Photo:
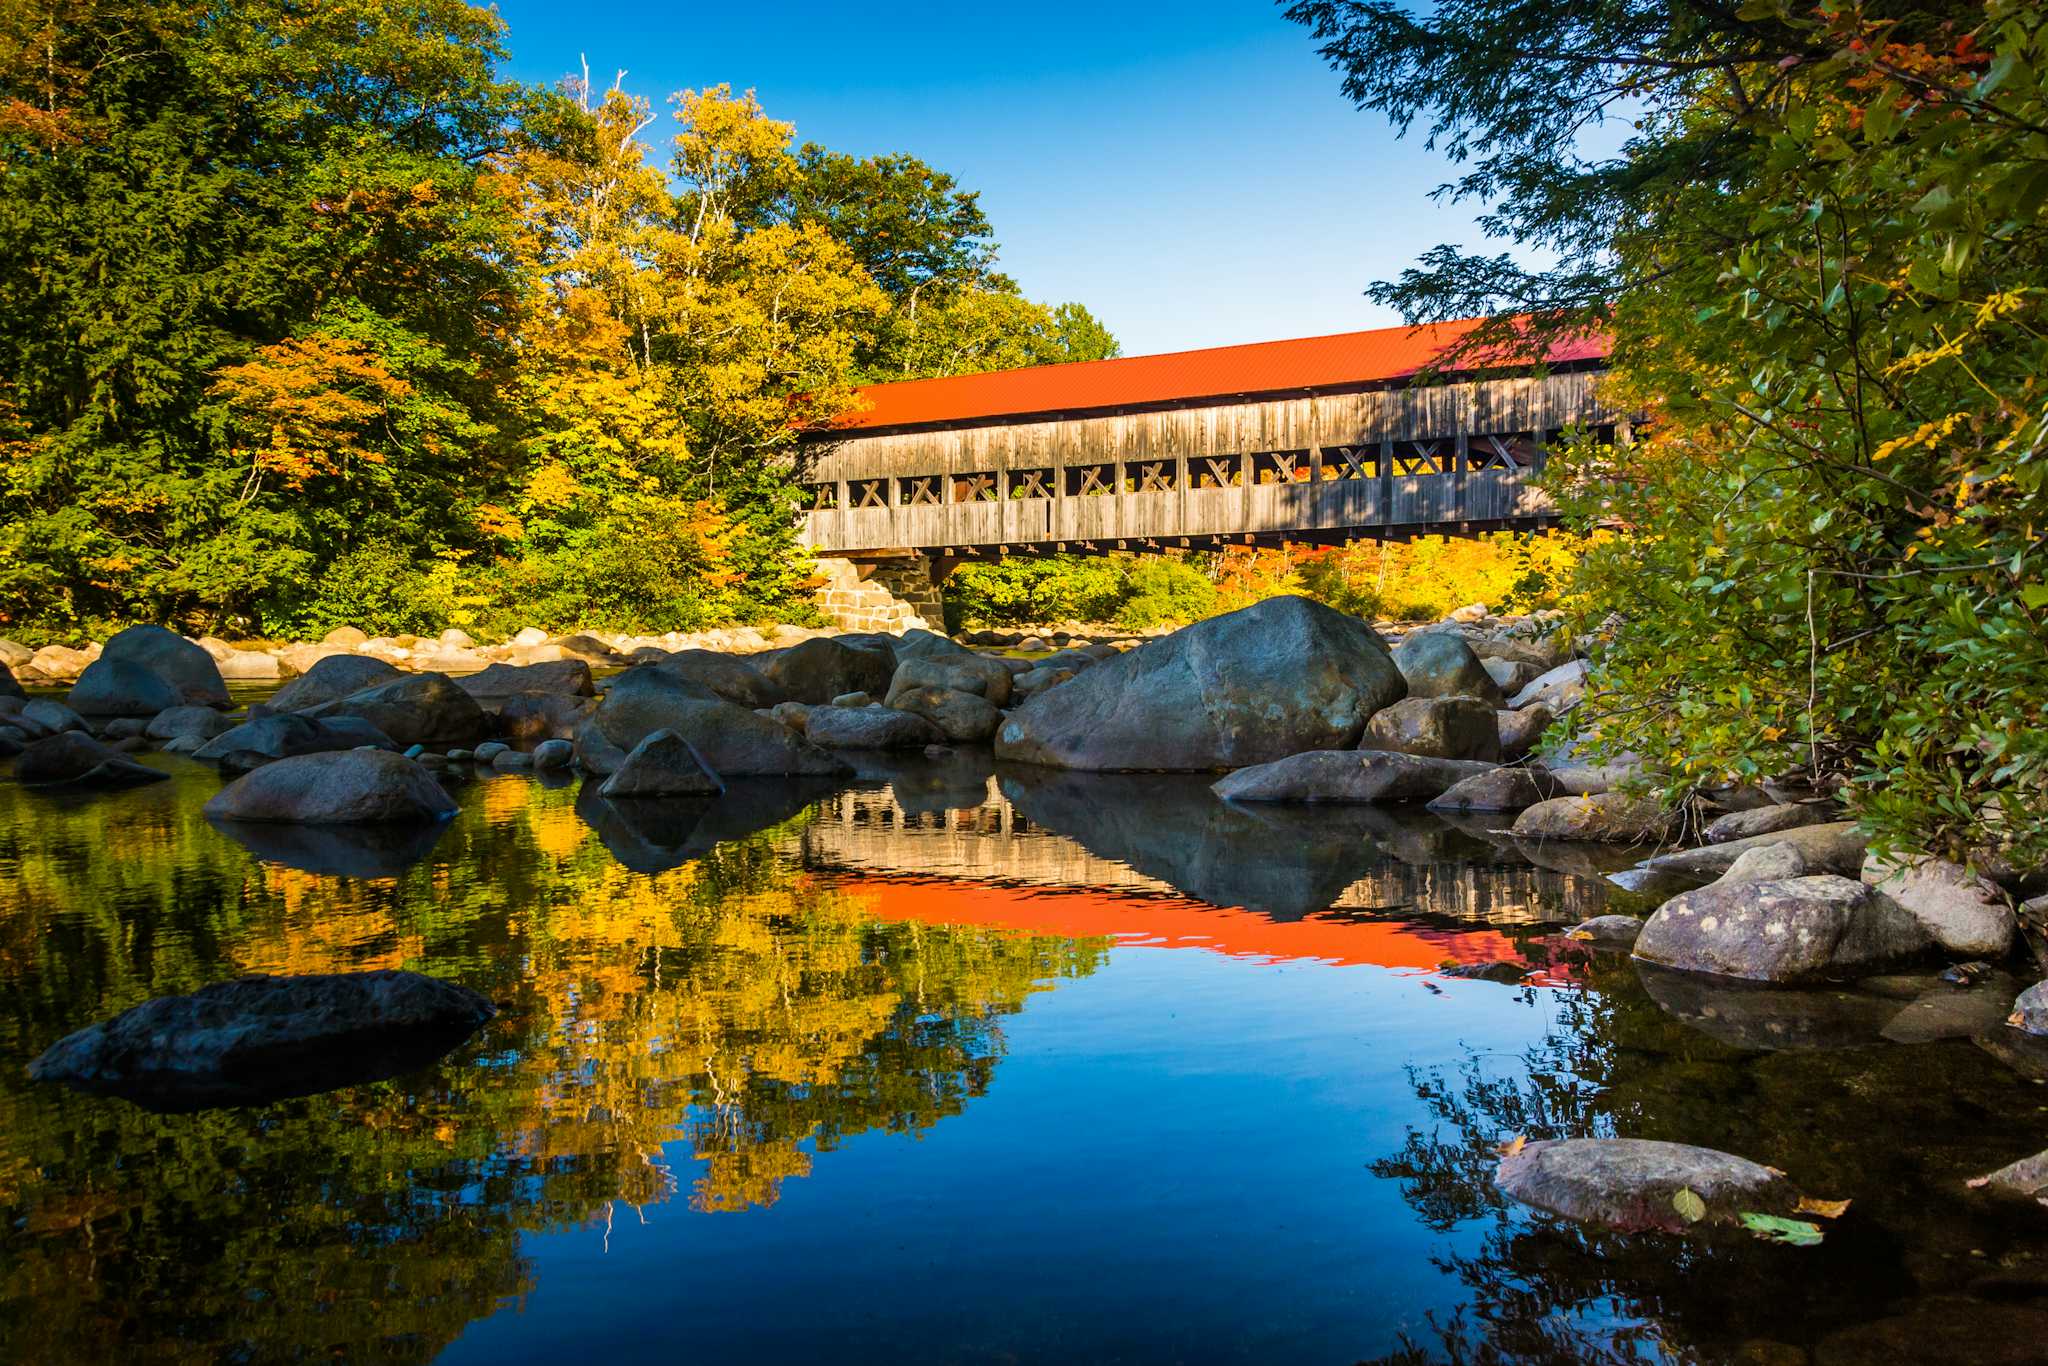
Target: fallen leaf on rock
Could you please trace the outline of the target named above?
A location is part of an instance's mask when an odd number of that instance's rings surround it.
[[[1513,1157],[1522,1151],[1527,1141],[1526,1135],[1518,1135],[1500,1146],[1500,1152],[1503,1157]]]
[[[1696,1223],[1706,1217],[1707,1209],[1704,1200],[1690,1188],[1682,1187],[1672,1196],[1672,1204],[1675,1210],[1689,1222]]]
[[[1744,1227],[1762,1239],[1797,1246],[1814,1246],[1822,1243],[1824,1235],[1819,1226],[1805,1221],[1754,1212],[1741,1212],[1739,1217]]]
[[[1568,933],[1565,937],[1569,940],[1589,942],[1593,940],[1594,936],[1589,932],[1581,930],[1576,930]]]
[[[1851,1203],[1848,1199],[1836,1201],[1822,1200],[1810,1197],[1801,1197],[1795,1208],[1796,1213],[1809,1214],[1828,1219],[1838,1218],[1847,1211]]]

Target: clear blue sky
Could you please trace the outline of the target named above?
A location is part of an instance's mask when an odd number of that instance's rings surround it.
[[[671,91],[723,82],[756,89],[771,115],[795,121],[799,138],[857,154],[909,151],[980,192],[1001,244],[1002,265],[1034,299],[1083,302],[1110,326],[1130,354],[1348,330],[1399,321],[1360,293],[1439,241],[1476,242],[1472,210],[1431,204],[1427,192],[1450,175],[1448,163],[1346,103],[1308,34],[1261,0],[1095,0],[973,6],[955,4],[625,3],[620,0],[501,0],[517,77],[549,82],[575,71],[583,53],[600,85],[623,66],[628,88],[663,103]]]

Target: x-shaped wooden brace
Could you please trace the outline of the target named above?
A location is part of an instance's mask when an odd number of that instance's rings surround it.
[[[906,503],[912,505],[935,505],[942,502],[937,485],[939,476],[911,477],[907,478]]]
[[[1278,482],[1287,483],[1305,482],[1306,476],[1296,464],[1301,452],[1266,452],[1260,458],[1271,461],[1271,468],[1278,478]]]
[[[959,476],[955,490],[960,494],[959,501],[965,502],[986,501],[997,501],[998,497],[995,485],[995,476],[989,472]]]
[[[1366,447],[1350,446],[1327,446],[1323,448],[1325,470],[1332,468],[1332,457],[1335,459],[1336,478],[1365,480],[1369,477],[1365,461]]]
[[[854,491],[854,507],[861,508],[886,507],[886,481],[879,480],[854,481],[851,487]]]
[[[1049,471],[1039,470],[1015,471],[1011,477],[1011,492],[1013,496],[1029,498],[1049,498],[1054,496],[1047,483]]]
[[[1480,457],[1471,462],[1471,469],[1482,470],[1497,468],[1512,471],[1519,465],[1508,442],[1499,436],[1490,435],[1478,439],[1470,449]]]
[[[1106,494],[1113,492],[1105,475],[1108,467],[1097,465],[1075,467],[1080,480],[1077,492],[1081,494],[1101,493]]]
[[[1207,476],[1212,479],[1216,487],[1231,487],[1237,476],[1237,461],[1231,457],[1217,458],[1202,457],[1203,463],[1206,467]]]
[[[1395,448],[1394,464],[1396,472],[1404,475],[1435,474],[1440,472],[1438,443],[1417,441],[1412,443],[1413,451],[1404,455],[1399,444]]]
[[[1166,471],[1168,467],[1166,462],[1150,462],[1140,464],[1139,492],[1169,491],[1174,487],[1172,478]]]

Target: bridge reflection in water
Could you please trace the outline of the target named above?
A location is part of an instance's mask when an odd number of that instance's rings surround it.
[[[823,799],[792,843],[801,865],[868,899],[881,919],[985,925],[1158,946],[1199,947],[1230,955],[1416,969],[1516,957],[1515,940],[1613,909],[1624,894],[1601,876],[1598,864],[1542,866],[1543,851],[1523,848],[1482,821],[1460,826],[1416,809],[1360,807],[1238,807],[1216,800],[1204,778],[1175,775],[1093,775],[1004,767],[962,760],[944,766],[872,763],[866,776],[886,785],[856,787]]]

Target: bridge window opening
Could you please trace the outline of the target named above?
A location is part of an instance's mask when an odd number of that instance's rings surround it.
[[[1475,436],[1469,439],[1467,456],[1468,468],[1474,471],[1493,470],[1511,472],[1538,464],[1538,445],[1532,433]]]
[[[1114,484],[1115,470],[1113,465],[1105,464],[1068,466],[1066,472],[1067,485],[1066,490],[1067,496],[1109,495],[1115,492]]]
[[[1325,481],[1368,480],[1378,477],[1378,446],[1341,445],[1322,447],[1322,474]]]
[[[1437,475],[1449,472],[1456,457],[1454,445],[1448,438],[1429,441],[1399,441],[1394,444],[1392,459],[1392,473],[1397,476],[1420,476]]]
[[[1311,468],[1308,450],[1259,452],[1252,458],[1256,482],[1263,484],[1281,483],[1286,484],[1309,482]]]
[[[1236,456],[1214,457],[1203,456],[1190,461],[1190,475],[1193,487],[1197,489],[1239,487],[1242,483],[1242,468],[1239,460]]]
[[[953,476],[951,484],[952,501],[959,503],[994,502],[999,500],[997,477],[994,472],[972,472]]]
[[[849,493],[851,504],[855,509],[880,508],[888,506],[888,481],[884,479],[849,480]]]
[[[1130,462],[1127,466],[1127,484],[1131,491],[1140,493],[1172,491],[1178,487],[1179,467],[1175,459]]]
[[[1055,471],[1050,468],[1013,470],[1007,474],[1007,491],[1010,499],[1051,498],[1055,496]]]
[[[926,476],[908,476],[899,478],[900,504],[908,506],[940,505],[943,501],[941,483],[942,476],[934,474]]]
[[[822,511],[835,509],[839,506],[837,485],[833,483],[822,483],[809,486],[810,507],[814,510]]]

